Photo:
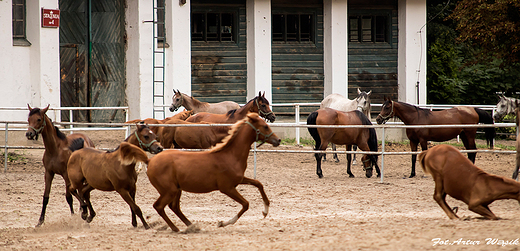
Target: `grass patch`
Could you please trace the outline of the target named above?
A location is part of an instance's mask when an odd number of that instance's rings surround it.
[[[304,138],[300,138],[300,146],[309,146],[314,147],[315,145],[315,141],[312,139]],[[284,138],[286,139],[282,139],[281,144],[286,145],[292,145],[296,146],[296,139],[294,138]]]
[[[8,152],[7,159],[8,163],[26,163],[28,159],[21,154],[20,154],[15,151],[13,152]],[[1,152],[1,156],[0,157],[1,163],[4,163],[5,156],[5,152]]]

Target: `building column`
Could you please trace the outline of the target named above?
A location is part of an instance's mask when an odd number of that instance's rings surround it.
[[[59,9],[58,0],[42,0],[40,1],[27,1],[26,12],[27,25],[26,23],[27,39],[31,42],[30,51],[30,63],[32,88],[31,103],[34,106],[45,107],[50,104],[50,108],[61,107],[60,82],[60,67],[59,28],[45,28],[41,27],[41,8],[52,9]],[[51,111],[48,115],[56,121],[61,121],[61,112],[58,111],[54,112]]]
[[[348,17],[347,8],[348,10],[347,0],[324,0],[324,76],[324,98],[330,94],[335,93],[348,97]]]
[[[126,57],[126,81],[127,85],[126,90],[127,101],[129,109],[129,119],[153,118],[153,78],[152,74],[153,68],[152,60],[153,52],[152,48],[153,44],[152,35],[153,23],[147,21],[153,20],[152,3],[147,0],[135,0],[127,2],[126,15],[127,46]]]
[[[423,25],[426,23],[426,0],[399,0],[398,5],[398,18],[399,28],[398,39],[399,43],[398,54],[398,91],[399,101],[414,104],[426,104],[426,59],[427,55],[426,38],[426,26]]]
[[[165,96],[164,100],[165,104],[171,104],[173,95],[173,89],[179,90],[181,92],[191,96],[191,15],[190,0],[187,0],[185,4],[181,5],[179,1],[166,1],[166,18],[165,22],[166,32],[166,41],[169,47],[165,49],[166,61],[164,91]],[[174,115],[167,109],[165,116],[168,117]]]
[[[265,97],[272,102],[272,63],[271,58],[272,54],[271,25],[271,5],[270,0],[247,0],[246,5],[247,27],[247,101],[257,96],[261,90],[262,94],[265,90]]]

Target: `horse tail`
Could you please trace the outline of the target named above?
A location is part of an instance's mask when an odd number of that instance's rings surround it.
[[[149,161],[148,157],[144,151],[140,148],[134,145],[127,142],[122,142],[119,149],[120,153],[120,160],[123,165],[128,165],[136,163],[140,161],[146,163],[147,165]]]
[[[494,124],[493,117],[487,112],[481,109],[477,108],[475,108],[475,110],[479,116],[479,123],[490,124]],[[487,143],[487,145],[491,148],[493,148],[493,142],[496,134],[495,129],[494,127],[485,127],[484,130]]]
[[[73,152],[82,148],[83,148],[84,144],[84,139],[82,138],[76,138],[78,139],[74,139],[69,146],[69,149]]]
[[[419,163],[422,168],[424,172],[424,173],[428,174],[432,174],[429,167],[427,166],[425,162],[425,158],[428,153],[428,150],[425,150],[418,154]]]
[[[312,136],[316,143],[315,150],[321,145],[321,141],[317,128],[314,128],[308,127],[308,130],[311,136]],[[308,116],[307,121],[307,125],[316,125],[316,120],[319,112],[315,111]]]
[[[368,128],[369,132],[369,137],[367,142],[371,151],[373,151],[377,152],[378,150],[378,144],[376,130],[373,128]],[[371,121],[368,118],[365,114],[360,111],[356,110],[356,113],[362,123],[362,125],[372,125]],[[377,155],[370,155],[371,160],[372,158],[373,163],[377,163]]]

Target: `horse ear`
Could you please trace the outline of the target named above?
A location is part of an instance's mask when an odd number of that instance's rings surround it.
[[[31,107],[28,103],[27,105],[30,112],[31,111],[34,109],[32,108]]]
[[[357,88],[357,91],[358,95],[362,93],[361,92],[359,88]]]
[[[367,96],[370,96],[371,94],[371,89],[367,94]]]
[[[48,106],[46,108],[42,109],[42,112],[45,113],[47,112],[50,106],[50,104],[48,104]]]

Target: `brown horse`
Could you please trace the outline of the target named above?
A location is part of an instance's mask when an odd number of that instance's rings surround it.
[[[387,120],[395,116],[402,120],[405,125],[426,125],[471,124],[485,123],[486,124],[493,124],[493,119],[491,115],[482,109],[464,106],[438,111],[431,111],[428,109],[423,109],[406,103],[394,101],[385,98],[381,111],[376,120],[378,124],[386,123]],[[412,151],[416,151],[419,143],[421,146],[422,150],[427,150],[427,141],[434,141],[440,142],[452,139],[459,135],[466,149],[471,150],[476,149],[475,139],[477,128],[407,128],[406,131],[407,136],[410,141],[410,146]],[[493,141],[495,134],[495,128],[485,128],[484,130],[488,145],[493,149]],[[413,153],[411,172],[410,178],[415,176],[415,164],[417,156]],[[474,164],[476,153],[468,153],[468,157]]]
[[[165,127],[160,130],[160,137],[162,140],[162,144],[167,148],[173,148],[171,147],[190,149],[207,149],[215,145],[220,142],[228,135],[229,127],[220,126],[190,127]],[[211,124],[207,122],[195,123],[179,120],[172,119],[165,123],[166,125],[179,124],[189,124],[193,125],[202,124]]]
[[[78,133],[71,134],[67,136],[56,127],[55,127],[50,119],[46,114],[48,110],[49,106],[43,109],[37,108],[32,108],[28,105],[29,112],[28,121],[28,129],[26,133],[27,139],[33,140],[37,140],[39,134],[41,134],[44,142],[45,150],[43,156],[43,162],[45,169],[45,186],[42,209],[38,224],[36,226],[41,226],[44,222],[46,208],[49,200],[49,196],[53,179],[55,174],[58,174],[62,176],[67,186],[69,185],[69,179],[67,173],[67,162],[69,159],[71,152],[69,149],[69,145],[76,139],[80,138],[84,139],[84,147],[94,147],[93,143],[86,135]],[[70,208],[71,213],[74,214],[72,197],[67,189],[65,195]]]
[[[202,102],[177,90],[177,91],[173,90],[175,95],[172,98],[172,103],[169,109],[172,113],[178,109],[182,106],[184,106],[186,110],[192,110],[195,114],[201,112],[205,112],[217,114],[224,114],[231,110],[238,109],[240,108],[240,105],[235,102],[231,101],[226,101],[215,103]]]
[[[216,123],[227,123],[231,124],[236,122],[246,117],[249,112],[257,113],[271,122],[274,122],[276,118],[274,114],[271,110],[269,106],[269,101],[265,97],[265,91],[262,95],[259,91],[259,95],[252,99],[246,104],[242,107],[238,109],[229,111],[225,114],[215,114],[204,112],[199,113],[187,119],[186,121],[191,122],[203,122],[201,121]]]
[[[498,219],[491,211],[488,206],[496,200],[507,199],[514,199],[520,202],[520,183],[511,179],[487,173],[473,164],[469,159],[465,157],[455,148],[449,145],[439,145],[420,153],[418,157],[421,165],[425,173],[432,175],[435,182],[434,199],[446,213],[450,219],[458,219],[458,217],[445,201],[446,195],[449,195],[458,200],[462,201],[468,205],[469,210],[481,215],[487,219],[497,220]]]
[[[152,118],[141,119],[131,120],[124,123],[136,123],[143,122],[147,124],[163,124],[170,120],[175,119],[181,120],[185,120],[190,117],[193,113],[194,112],[190,110],[186,110],[167,118],[160,120]],[[156,135],[159,135],[159,131],[163,128],[162,127],[158,126],[152,126],[151,129]]]
[[[145,152],[140,148],[127,142],[122,142],[118,148],[111,152],[108,152],[89,147],[78,150],[72,153],[68,162],[67,169],[68,176],[70,180],[69,192],[77,198],[82,208],[82,218],[90,223],[96,214],[91,204],[90,197],[90,192],[95,189],[106,191],[117,191],[130,207],[132,215],[132,226],[137,227],[136,214],[140,219],[147,230],[149,226],[142,215],[142,212],[135,202],[137,175],[135,168],[136,163],[140,161],[148,164],[148,158]],[[87,206],[90,212],[90,216],[87,215]]]
[[[347,152],[352,150],[352,145],[357,145],[362,151],[378,151],[378,147],[377,136],[374,128],[315,128],[309,127],[308,130],[316,143],[314,150],[325,150],[330,142],[339,145],[346,145]],[[357,110],[346,112],[336,110],[329,108],[322,108],[310,114],[307,120],[307,125],[372,125],[369,119],[361,112]],[[378,178],[380,175],[380,170],[377,164],[377,155],[364,155],[362,158],[363,166],[367,178],[372,177],[372,167],[375,166]],[[319,178],[323,178],[321,166],[321,159],[325,153],[315,153],[315,157],[317,162],[317,174]],[[347,172],[350,177],[354,177],[351,171],[351,154],[347,154]]]
[[[125,142],[128,142],[141,148],[144,150],[154,154],[161,152],[163,150],[163,146],[157,140],[157,136],[147,124],[142,122],[140,123],[136,123],[136,130],[125,139]]]
[[[269,201],[260,182],[243,176],[247,166],[247,160],[252,143],[259,140],[276,146],[280,145],[280,139],[273,133],[268,125],[256,114],[248,114],[245,118],[234,125],[226,139],[211,150],[206,152],[186,152],[174,150],[162,152],[150,159],[147,172],[151,184],[156,188],[160,195],[153,206],[159,214],[173,231],[179,231],[166,214],[164,208],[168,205],[177,216],[188,226],[192,224],[180,210],[180,199],[182,191],[197,193],[207,193],[217,190],[227,195],[242,205],[240,212],[228,222],[219,222],[218,226],[223,227],[230,224],[234,224],[248,208],[249,204],[235,188],[240,184],[249,184],[258,188],[264,202],[265,209],[263,213],[265,218],[268,212]]]

